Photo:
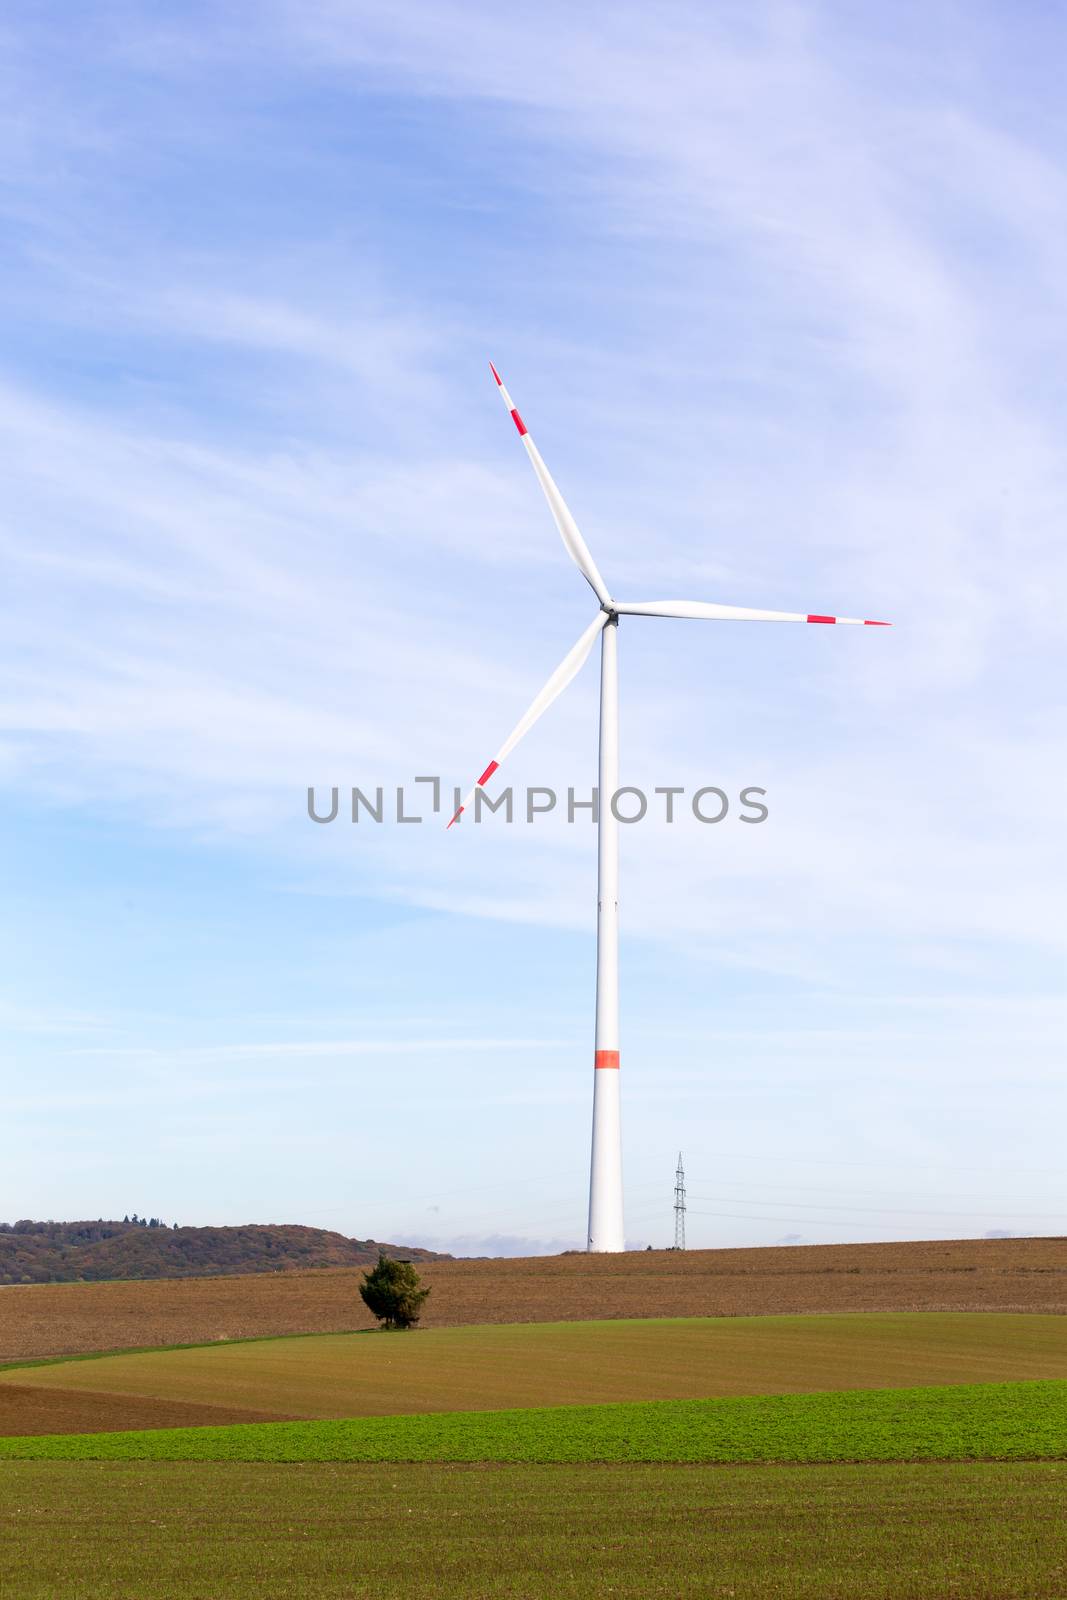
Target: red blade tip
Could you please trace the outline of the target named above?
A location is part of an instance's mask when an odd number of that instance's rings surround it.
[[[868,620],[865,620],[864,626],[892,626],[892,623],[885,621]]]
[[[498,386],[502,386],[502,381],[493,363],[490,360],[490,369]]]

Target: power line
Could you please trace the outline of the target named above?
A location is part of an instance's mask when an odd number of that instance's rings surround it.
[[[922,1216],[957,1217],[973,1219],[994,1216],[1017,1220],[1067,1221],[1067,1213],[1005,1212],[994,1204],[975,1211],[943,1211],[932,1208],[877,1208],[847,1204],[790,1202],[778,1200],[764,1202],[749,1196],[724,1196],[714,1197],[702,1196],[699,1200],[716,1204],[734,1204],[781,1205],[793,1210],[823,1210],[894,1216]]]
[[[850,1183],[845,1189],[840,1182],[832,1187],[793,1183],[787,1184],[765,1182],[761,1179],[747,1179],[737,1178],[724,1174],[723,1181],[729,1187],[743,1190],[805,1192],[834,1197],[895,1198],[901,1194],[901,1189],[887,1190],[853,1189]],[[934,1192],[930,1194],[931,1204],[942,1200],[959,1201],[984,1201],[989,1193],[978,1195],[971,1191],[966,1193]],[[909,1198],[914,1200],[916,1192],[913,1184],[909,1191]]]
[[[758,1163],[770,1160],[776,1166],[783,1164],[817,1166],[877,1168],[891,1171],[912,1172],[934,1170],[941,1172],[974,1173],[988,1177],[1007,1176],[1062,1176],[1061,1169],[989,1167],[951,1167],[936,1159],[923,1163],[906,1163],[898,1161],[881,1161],[873,1157],[862,1160],[849,1160],[818,1158],[806,1155],[794,1157],[776,1153],[769,1158],[767,1151],[746,1153],[735,1148],[728,1152],[707,1151],[707,1155],[729,1161],[741,1159]]]

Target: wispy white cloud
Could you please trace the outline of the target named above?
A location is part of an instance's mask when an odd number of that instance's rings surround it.
[[[1039,1005],[1027,1027],[1028,969],[1060,952],[1061,592],[1063,265],[1067,188],[1055,125],[1000,88],[1016,30],[988,11],[962,29],[915,7],[888,25],[819,5],[538,12],[421,4],[394,15],[356,0],[310,0],[158,22],[136,4],[111,9],[87,47],[100,92],[89,97],[28,26],[6,60],[4,160],[18,247],[4,272],[10,325],[0,402],[6,476],[0,547],[6,570],[0,778],[24,799],[230,843],[300,889],[565,933],[589,927],[592,833],[562,828],[473,830],[312,828],[302,817],[306,784],[399,783],[420,771],[468,781],[579,630],[587,610],[482,367],[495,354],[615,588],[892,617],[895,632],[850,638],[637,623],[624,634],[624,759],[633,782],[766,783],[772,818],[762,830],[642,827],[626,837],[626,924],[717,981],[755,970],[866,1003],[938,972],[968,991],[1005,991],[989,1036],[1052,1059],[1059,1023]],[[513,781],[591,782],[595,685],[591,670],[515,756]]]

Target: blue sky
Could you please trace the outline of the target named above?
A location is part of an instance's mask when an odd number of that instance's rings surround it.
[[[623,781],[768,789],[764,827],[645,824],[623,832],[623,1128],[631,1242],[668,1242],[674,1160],[685,1149],[695,1245],[1063,1231],[1062,528],[1067,207],[1061,18],[1053,7],[752,5],[501,8],[308,0],[300,4],[15,6],[0,28],[1,351],[0,698],[2,1217],[154,1213],[186,1222],[301,1221],[463,1250],[555,1249],[583,1240],[591,1066],[595,851],[592,827],[314,827],[305,814],[306,786],[394,785],[429,772],[466,787],[592,614],[487,373],[495,359],[614,591],[894,619],[892,632],[630,621],[621,627]],[[597,675],[592,663],[508,763],[514,783],[592,784]]]

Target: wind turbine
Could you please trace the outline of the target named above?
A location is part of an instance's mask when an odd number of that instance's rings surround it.
[[[538,478],[567,551],[597,597],[600,610],[550,677],[451,818],[450,829],[532,726],[578,674],[599,636],[601,643],[599,751],[597,971],[592,1138],[587,1248],[592,1252],[618,1252],[624,1249],[618,1014],[618,822],[610,803],[618,788],[618,703],[617,636],[620,615],[710,620],[889,626],[882,622],[820,614],[783,612],[696,601],[618,601],[612,598],[576,524],[493,363],[491,372]]]

